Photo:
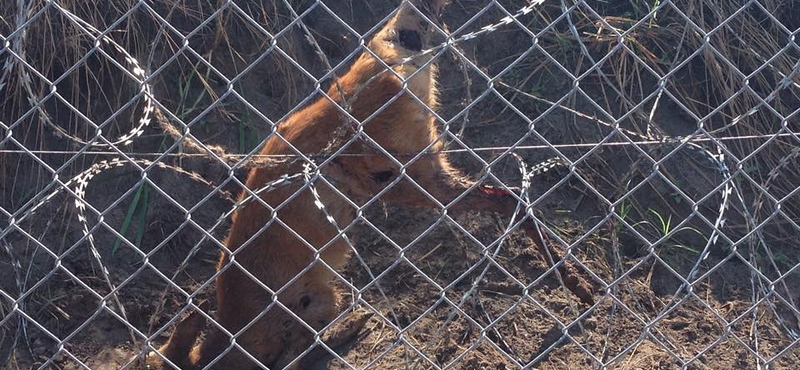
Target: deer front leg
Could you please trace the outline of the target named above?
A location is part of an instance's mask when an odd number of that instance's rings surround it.
[[[512,214],[516,208],[517,199],[507,190],[502,188],[496,188],[485,185],[481,185],[476,189],[460,200],[466,204],[459,209],[467,211],[478,211],[492,208],[488,207],[472,207],[470,200],[475,199],[474,203],[495,204],[502,204],[501,208],[506,209],[495,211],[504,214]],[[591,285],[579,275],[576,267],[570,261],[566,261],[557,267],[566,287],[583,302],[591,305],[595,303]],[[548,243],[545,235],[534,219],[529,218],[520,225],[523,231],[534,241],[540,254],[551,267],[562,259],[561,252],[553,243]],[[525,205],[522,205],[517,217],[524,218],[526,213]],[[512,208],[507,205],[512,202],[516,204]]]
[[[486,211],[509,215],[515,214],[519,201],[517,197],[505,188],[481,184],[475,186],[475,182],[450,165],[443,154],[422,159],[409,167],[408,174],[418,184],[452,212],[479,212]],[[578,272],[576,267],[570,261],[565,261],[557,267],[566,287],[584,303],[594,304],[593,290],[591,286]],[[534,241],[539,252],[551,267],[562,260],[562,254],[553,243],[547,243],[547,239],[533,218],[528,218],[521,225],[522,230]],[[438,208],[428,197],[417,190],[395,192],[395,194],[402,193],[392,199],[397,203],[426,208]],[[517,216],[520,220],[526,216],[526,205],[522,204]]]

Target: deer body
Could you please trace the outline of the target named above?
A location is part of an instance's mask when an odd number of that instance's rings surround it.
[[[379,59],[365,51],[327,92],[331,99],[321,97],[295,113],[277,127],[277,134],[268,139],[260,154],[321,153],[345,127],[346,154],[375,154],[336,157],[322,166],[320,172],[338,191],[322,181],[314,182],[322,203],[340,227],[344,228],[354,220],[357,209],[347,199],[361,207],[391,183],[396,182],[380,199],[397,204],[442,209],[432,199],[418,190],[408,179],[415,181],[440,203],[446,205],[475,184],[452,166],[441,150],[444,145],[429,109],[437,109],[436,66],[422,57],[405,63],[401,61],[418,53],[427,43],[430,25],[406,3],[369,43],[368,47]],[[274,369],[284,368],[313,343],[313,332],[276,304],[264,311],[275,299],[270,291],[279,291],[276,299],[316,331],[327,325],[337,314],[335,293],[331,284],[332,272],[325,264],[335,269],[341,268],[348,258],[349,247],[319,209],[309,188],[300,182],[259,194],[260,200],[250,200],[233,215],[231,230],[225,242],[230,253],[223,253],[218,265],[221,272],[216,281],[217,322],[236,337],[236,343],[262,364]],[[216,368],[223,369],[261,368],[237,348],[229,349],[232,337],[213,326],[203,343],[193,346],[203,320],[194,314],[178,326],[170,339],[159,351],[162,356],[184,369]],[[510,194],[482,191],[479,187],[450,206],[449,211],[476,210],[512,213],[518,202]],[[245,185],[253,191],[285,174],[302,172],[302,164],[298,162],[285,165],[250,169]],[[417,158],[402,169],[363,137],[349,141],[358,131],[358,123],[350,121],[335,104],[347,107],[354,118],[362,124],[363,132],[389,153],[418,153],[426,150],[434,153]],[[151,368],[171,368],[161,361],[161,356],[149,356]],[[439,12],[443,3],[426,3],[419,7]],[[404,165],[413,155],[395,157]],[[394,73],[387,71],[386,65],[390,65]]]

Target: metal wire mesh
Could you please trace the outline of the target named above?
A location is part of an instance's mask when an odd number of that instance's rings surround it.
[[[192,3],[172,0],[85,2],[74,0],[19,0],[0,4],[0,157],[0,354],[4,368],[118,369],[143,367],[146,356],[167,361],[163,368],[439,369],[591,368],[596,369],[792,369],[800,366],[798,224],[800,73],[800,3],[779,0],[610,2],[581,0],[454,0],[438,19],[426,1],[223,0]],[[402,39],[402,29],[387,31],[408,10],[431,37],[413,55],[390,61],[369,43],[380,31]],[[190,336],[182,358],[157,349],[186,323],[199,321],[205,335]],[[416,80],[438,65],[437,98],[417,96]],[[437,127],[435,136],[415,141],[408,111]],[[437,157],[470,175],[418,169]],[[372,57],[383,72],[363,77],[353,66]],[[320,128],[305,137],[283,127],[316,121]],[[381,79],[400,80],[397,93],[372,89]],[[473,200],[484,196],[509,205],[504,213]],[[375,127],[387,121],[399,134],[386,141]],[[592,289],[590,300],[579,294],[576,279]],[[374,111],[360,112],[362,102],[378,100]],[[365,166],[376,161],[389,167],[370,173]],[[439,183],[463,190],[461,194],[442,192]],[[189,360],[189,347],[196,344],[200,360]],[[318,305],[328,310],[320,316],[310,313]]]

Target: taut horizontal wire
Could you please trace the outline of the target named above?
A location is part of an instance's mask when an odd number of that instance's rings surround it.
[[[204,153],[173,153],[109,151],[85,151],[33,150],[7,149],[0,149],[0,154],[4,154],[73,155],[118,155],[122,154],[133,157],[156,157],[160,156],[188,158],[195,157],[210,157]],[[653,145],[664,144],[664,140],[643,140],[643,141],[592,143],[525,145],[513,147],[514,150],[533,150],[554,148],[559,149],[597,147],[614,147],[638,145]],[[691,142],[727,141],[765,139],[776,137],[795,137],[800,139],[800,132],[787,132],[789,133],[717,137],[700,137],[688,141]],[[449,149],[441,151],[432,151],[428,154],[445,153],[483,152],[494,151],[505,151],[513,148],[509,146],[496,146],[494,147],[483,147],[455,149]],[[278,155],[244,154],[230,154],[231,157],[270,158],[294,158],[300,156],[291,154]],[[374,156],[383,154],[342,153],[337,156]],[[391,153],[395,155],[415,155],[418,153]],[[314,157],[314,154],[306,156]]]

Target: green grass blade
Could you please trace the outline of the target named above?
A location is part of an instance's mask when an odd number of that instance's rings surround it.
[[[137,207],[145,186],[145,184],[141,184],[135,193],[134,198],[132,202],[129,206],[124,219],[122,226],[120,230],[120,234],[124,236],[126,233],[129,227],[135,211]],[[123,239],[117,238],[112,248],[112,256],[116,255],[116,253],[119,248]]]
[[[135,239],[135,246],[141,246],[145,229],[146,229],[146,216],[148,208],[149,202],[149,187],[144,184],[142,186],[144,189],[143,193],[143,197],[139,211],[137,219],[137,233]]]

